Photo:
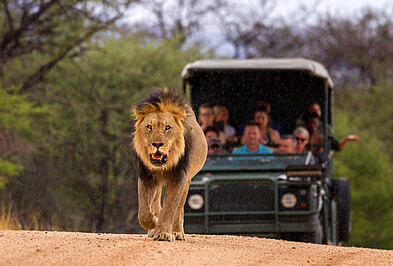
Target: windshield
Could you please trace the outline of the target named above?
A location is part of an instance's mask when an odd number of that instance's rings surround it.
[[[223,169],[221,170],[235,169],[239,170],[243,169],[250,170],[267,170],[276,169],[281,170],[291,165],[310,165],[315,163],[315,158],[310,151],[309,153],[295,154],[269,154],[247,155],[220,154],[216,155],[208,155],[206,162],[203,168],[204,171],[218,170]]]

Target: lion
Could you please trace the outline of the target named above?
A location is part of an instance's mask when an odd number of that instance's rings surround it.
[[[138,180],[138,199],[139,203],[138,218],[142,227],[148,230],[148,236],[156,240],[168,241],[185,240],[184,225],[184,206],[192,177],[198,173],[203,166],[207,156],[207,145],[204,134],[196,119],[195,114],[183,95],[173,90],[159,88],[153,91],[132,109],[136,119],[134,135],[132,143],[136,153],[140,172]],[[161,192],[164,184],[166,184],[163,208],[161,204]]]

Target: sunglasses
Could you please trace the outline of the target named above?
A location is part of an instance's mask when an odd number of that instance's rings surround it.
[[[213,113],[201,113],[201,116],[209,116],[213,115]]]
[[[305,138],[295,137],[296,141],[300,141],[303,142],[307,140]]]

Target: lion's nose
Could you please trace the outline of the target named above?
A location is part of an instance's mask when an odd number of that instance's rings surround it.
[[[158,149],[160,149],[158,148],[164,145],[164,143],[159,143],[153,142],[152,145]]]

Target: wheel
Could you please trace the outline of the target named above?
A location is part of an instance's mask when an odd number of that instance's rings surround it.
[[[351,230],[351,198],[350,183],[348,179],[344,178],[338,178],[332,180],[332,190],[333,198],[337,203],[338,233],[338,241],[343,242],[348,241],[350,236]]]

